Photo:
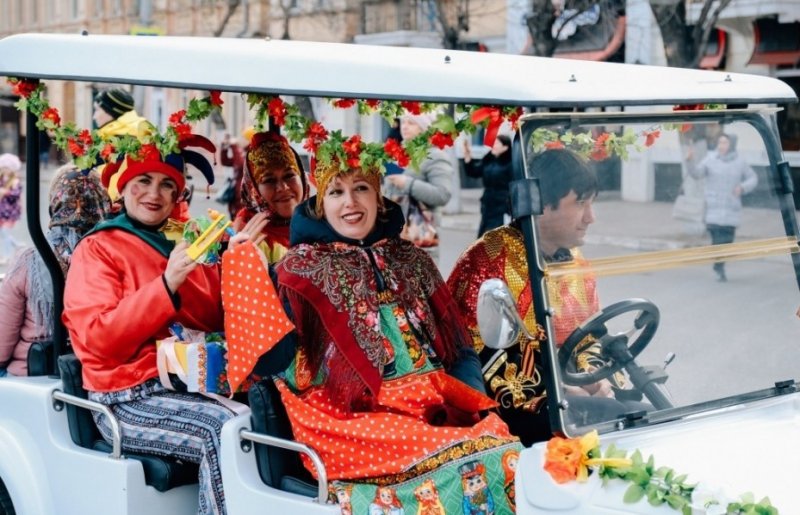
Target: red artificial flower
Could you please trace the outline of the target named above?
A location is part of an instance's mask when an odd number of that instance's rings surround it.
[[[595,141],[595,148],[599,147],[604,146],[607,140],[609,139],[610,135],[610,134],[606,132],[601,134],[600,134]]]
[[[353,157],[348,157],[347,162],[348,166],[351,168],[359,168],[360,166],[360,159],[357,155]]]
[[[39,85],[38,81],[34,81],[23,79],[13,81],[11,80],[7,81],[12,85],[12,94],[28,99],[32,93],[37,89]]]
[[[149,161],[156,160],[160,160],[161,156],[159,151],[155,144],[146,144],[141,146],[139,150],[138,155],[139,160]]]
[[[183,122],[183,120],[186,114],[186,110],[184,109],[175,112],[169,116],[169,123],[174,126]]]
[[[356,135],[351,136],[348,140],[343,143],[343,148],[348,157],[348,158],[357,157],[361,151],[361,147],[362,143],[360,135],[356,134]]]
[[[380,100],[374,99],[367,99],[365,102],[370,108],[375,109],[380,105]]]
[[[403,108],[411,114],[416,115],[421,114],[421,103],[416,101],[401,101],[400,104]]]
[[[278,97],[274,97],[268,102],[268,107],[269,115],[273,117],[276,125],[281,126],[285,125],[285,119],[287,114],[287,110],[285,105],[283,101]]]
[[[211,92],[210,90],[210,101],[213,106],[222,106],[224,103],[221,97],[221,91],[216,90],[212,90]]]
[[[319,145],[328,138],[328,132],[324,126],[319,122],[312,122],[307,128],[305,136],[306,140],[303,147],[311,153],[315,153]]]
[[[61,121],[59,113],[57,109],[52,107],[49,107],[42,112],[41,118],[46,121],[52,122],[52,127],[56,127],[60,125]]]
[[[115,151],[114,147],[111,143],[107,143],[100,152],[100,156],[105,160],[108,161],[111,156]]]
[[[513,131],[518,129],[518,122],[523,113],[522,107],[517,107],[513,112],[508,115],[508,121],[511,123]]]
[[[73,138],[69,138],[67,142],[68,149],[71,154],[77,157],[84,156],[85,152],[84,146],[77,141]]]
[[[678,105],[673,107],[673,111],[683,111],[690,110],[688,111],[697,110],[701,110],[705,109],[705,104],[692,104],[690,105]]]
[[[653,145],[658,137],[660,137],[660,130],[656,130],[651,132],[644,132],[645,140],[645,144],[644,142],[645,147],[649,147]]]
[[[564,143],[563,142],[559,140],[554,140],[556,141],[549,141],[544,143],[544,148],[549,150],[552,149],[564,149],[565,147]]]
[[[92,134],[89,130],[83,129],[78,133],[77,137],[80,142],[85,146],[90,146],[93,142]]]
[[[191,136],[192,134],[192,128],[189,124],[183,123],[179,123],[172,126],[176,134],[179,141],[181,141]]]
[[[432,144],[440,149],[444,149],[446,147],[452,146],[454,142],[453,138],[450,134],[446,134],[440,131],[436,131],[430,138],[431,145]]]
[[[384,150],[388,156],[394,160],[402,169],[409,165],[410,159],[405,150],[395,138],[388,138],[384,145]]]
[[[349,98],[343,98],[334,100],[333,105],[338,108],[345,109],[351,107],[356,104],[356,100]]]

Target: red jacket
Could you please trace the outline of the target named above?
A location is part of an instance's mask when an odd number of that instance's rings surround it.
[[[83,366],[83,379],[86,390],[98,392],[118,391],[135,386],[158,376],[155,341],[169,336],[168,327],[175,320],[187,328],[219,332],[223,327],[219,267],[199,266],[191,272],[178,291],[181,300],[179,312],[175,310],[162,278],[168,259],[135,235],[118,229],[109,229],[89,235],[78,245],[72,259],[65,290],[63,321],[68,328],[74,349]]]

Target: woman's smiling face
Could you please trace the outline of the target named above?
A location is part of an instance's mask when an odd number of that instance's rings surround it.
[[[274,169],[270,170],[265,170],[260,176],[260,180],[257,186],[259,193],[267,204],[270,210],[278,216],[285,219],[290,219],[295,208],[303,199],[303,185],[300,176],[291,169]]]
[[[126,211],[131,218],[144,224],[154,226],[164,223],[174,208],[179,192],[175,180],[165,174],[157,172],[150,172],[132,178],[124,187],[121,193]]]
[[[378,193],[374,188],[363,176],[361,172],[355,172],[342,176],[337,176],[330,181],[322,198],[324,216],[334,230],[342,236],[356,240],[363,240],[373,229],[377,220],[378,208]]]

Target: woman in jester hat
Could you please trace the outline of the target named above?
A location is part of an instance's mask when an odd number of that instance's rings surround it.
[[[394,491],[393,508],[415,514],[420,502],[414,494],[425,480],[432,482],[447,513],[460,513],[465,494],[459,469],[465,462],[485,464],[487,486],[495,502],[495,513],[512,513],[505,496],[501,457],[507,450],[522,448],[497,415],[491,413],[481,419],[480,413],[496,405],[485,396],[478,361],[457,308],[432,259],[425,251],[399,237],[405,221],[398,205],[381,196],[381,164],[328,153],[324,157],[318,152],[314,175],[319,193],[296,208],[291,224],[291,248],[276,267],[278,287],[296,322],[298,347],[293,362],[276,381],[296,439],[314,448],[321,456],[334,490],[349,489],[352,513],[371,513],[379,487]]]
[[[143,145],[136,156],[126,155],[121,164],[117,182],[124,206],[121,215],[97,225],[78,245],[73,255],[65,289],[63,320],[69,331],[75,352],[83,365],[83,382],[91,400],[107,405],[112,410],[122,429],[123,450],[176,457],[189,462],[199,463],[199,514],[225,514],[225,507],[219,460],[220,433],[225,422],[235,416],[234,412],[217,402],[197,394],[167,391],[160,381],[157,365],[156,341],[169,336],[168,328],[174,321],[188,328],[206,331],[220,331],[223,327],[219,266],[201,266],[187,255],[187,243],[170,241],[162,231],[185,186],[183,148],[162,156],[154,145]],[[92,414],[103,437],[111,442],[110,424],[102,413]],[[181,141],[183,147],[197,143],[197,135]]]
[[[253,240],[265,254],[269,263],[275,263],[285,254],[289,246],[289,223],[295,208],[309,196],[309,186],[299,157],[284,137],[275,132],[256,132],[251,138],[246,155],[241,190],[243,207],[237,214],[234,224],[234,229],[247,232],[253,236],[259,235]]]

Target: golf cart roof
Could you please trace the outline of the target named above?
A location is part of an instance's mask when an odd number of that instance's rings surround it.
[[[184,88],[332,97],[431,100],[465,104],[527,105],[549,107],[581,107],[601,105],[652,105],[712,103],[742,104],[796,102],[794,90],[780,80],[764,76],[695,70],[449,50],[257,39],[44,34],[22,34],[0,39],[0,75],[34,78],[134,84]]]

